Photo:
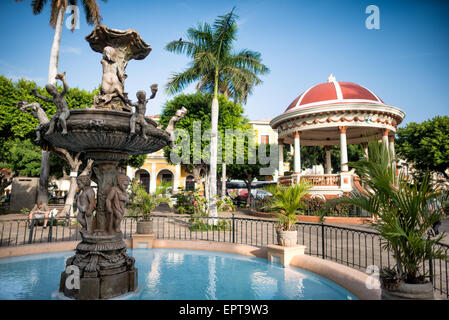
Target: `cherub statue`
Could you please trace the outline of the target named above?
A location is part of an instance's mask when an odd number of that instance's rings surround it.
[[[53,98],[48,98],[37,93],[36,89],[32,90],[34,95],[42,100],[47,102],[51,102],[55,104],[57,109],[56,113],[51,117],[49,128],[46,133],[46,135],[51,135],[54,131],[55,126],[57,119],[63,130],[60,132],[64,135],[68,134],[67,133],[67,126],[66,121],[69,117],[70,113],[65,97],[66,92],[68,91],[68,87],[65,78],[65,73],[59,74],[54,78],[62,81],[63,85],[63,90],[59,93],[55,85],[47,84],[45,87],[47,91]]]
[[[135,107],[136,109],[135,113],[132,114],[130,121],[130,133],[135,135],[135,129],[136,123],[140,124],[142,137],[147,140],[146,129],[148,125],[145,119],[146,107],[148,101],[154,98],[158,90],[158,85],[154,84],[150,87],[152,92],[151,96],[146,100],[146,91],[139,91],[135,94],[138,100],[135,104],[128,100],[128,104]]]
[[[87,231],[89,233],[93,233],[93,212],[96,204],[95,193],[91,186],[91,181],[88,175],[82,175],[77,177],[77,183],[80,190],[80,195],[78,196],[77,203],[78,212],[77,217],[78,222],[82,225],[83,231]]]
[[[176,123],[182,119],[185,115],[187,113],[187,109],[185,107],[181,107],[183,108],[177,110],[175,114],[170,120],[165,131],[169,134],[171,139],[170,146],[171,147],[173,148],[174,138],[174,131]]]
[[[19,107],[20,111],[25,112],[31,110],[33,117],[37,118],[39,122],[39,124],[35,129],[36,137],[35,142],[40,144],[41,140],[41,132],[43,125],[44,125],[50,122],[45,112],[41,107],[39,103],[35,102],[29,103],[26,101],[21,101],[17,103],[17,107]]]
[[[125,207],[128,200],[128,195],[127,190],[130,183],[130,179],[127,175],[123,174],[119,174],[117,177],[117,186],[111,188],[106,198],[106,212],[109,216],[108,219],[108,224],[106,228],[108,233],[112,233],[114,232],[118,233],[121,231],[120,227],[121,221],[125,213]]]
[[[124,93],[124,81],[127,76],[124,71],[118,63],[117,54],[116,49],[110,46],[106,46],[103,50],[103,58],[101,62],[103,69],[102,81],[101,86],[101,98],[104,104],[110,103],[111,99],[117,96],[121,98],[126,106],[127,102],[127,99]]]

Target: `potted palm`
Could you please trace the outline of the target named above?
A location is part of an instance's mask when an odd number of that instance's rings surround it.
[[[172,209],[172,202],[171,197],[167,196],[166,187],[162,186],[157,188],[154,193],[147,193],[144,187],[137,183],[133,183],[130,189],[131,190],[130,201],[128,205],[130,214],[137,217],[137,234],[148,234],[153,231],[152,212],[158,205],[162,203],[167,203]]]
[[[297,231],[295,227],[297,211],[305,209],[305,204],[302,199],[308,192],[311,186],[307,183],[302,181],[299,183],[288,187],[280,186],[273,186],[267,190],[273,195],[271,201],[269,201],[268,206],[273,209],[279,212],[277,215],[277,229],[276,227],[278,245],[285,246],[295,246],[297,243]]]
[[[430,181],[429,174],[425,175],[422,181],[412,182],[402,175],[396,176],[392,156],[385,147],[377,142],[371,142],[369,145],[368,158],[352,163],[365,185],[365,192],[354,192],[347,197],[344,197],[337,201],[353,204],[379,217],[373,225],[385,241],[382,248],[392,252],[397,264],[392,268],[382,270],[381,277],[382,299],[434,299],[433,287],[428,274],[424,272],[422,267],[426,261],[433,259],[447,259],[446,254],[435,245],[445,236],[442,234],[438,236],[430,234],[431,226],[441,219],[441,212],[429,208],[429,200],[437,197],[438,193]]]

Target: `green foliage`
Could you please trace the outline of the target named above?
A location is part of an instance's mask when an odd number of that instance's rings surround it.
[[[232,212],[236,210],[236,208],[232,200],[229,196],[226,196],[222,199],[218,199],[216,200],[217,210],[220,212]]]
[[[301,166],[303,171],[308,168],[312,168],[313,165],[318,165],[322,163],[323,167],[326,162],[326,152],[324,147],[320,146],[301,146]],[[339,146],[332,146],[330,150],[331,154],[331,165],[333,169],[333,172],[339,172],[341,165],[341,154]],[[348,161],[353,162],[357,161],[364,157],[363,151],[360,145],[356,144],[347,146],[348,156]],[[288,148],[287,153],[284,149],[284,160],[289,162],[290,168],[294,168],[294,159],[292,153],[291,155]]]
[[[120,164],[124,166],[128,166],[128,165],[134,168],[141,168],[144,164],[147,157],[147,154],[142,154],[140,155],[130,155],[127,161],[121,161]]]
[[[149,221],[151,220],[151,213],[159,204],[164,203],[168,203],[171,208],[172,204],[171,198],[167,196],[166,187],[158,187],[154,193],[147,193],[144,187],[135,181],[133,181],[130,188],[130,194],[128,206],[129,212],[128,210],[129,215],[135,216],[139,216],[142,220]]]
[[[35,138],[34,129],[40,123],[31,114],[21,112],[16,106],[17,102],[25,100],[29,102],[38,102],[49,118],[56,112],[56,107],[53,103],[43,101],[35,97],[32,93],[32,89],[36,89],[39,94],[49,97],[51,97],[44,88],[37,86],[35,82],[29,81],[22,79],[14,82],[0,75],[0,137],[9,138]],[[70,110],[71,109],[90,107],[93,102],[93,97],[97,91],[90,92],[76,88],[70,88],[66,94],[66,99]],[[62,87],[58,87],[58,90],[62,90]]]
[[[202,151],[204,158],[209,159],[209,152],[203,152],[208,147],[209,143],[206,138],[201,140],[201,146],[195,146],[193,142],[194,122],[196,121],[201,123],[201,134],[203,135],[205,131],[211,129],[211,94],[198,93],[194,94],[181,94],[166,103],[163,108],[159,122],[160,125],[165,128],[178,109],[184,106],[187,110],[187,114],[176,124],[176,128],[183,129],[189,133],[190,137],[190,158],[183,160],[186,163],[193,163],[195,147]],[[219,112],[218,127],[218,131],[224,136],[226,129],[246,129],[250,127],[247,124],[248,120],[244,115],[244,109],[240,104],[236,104],[228,100],[223,94],[218,97],[220,107]],[[169,147],[164,148],[164,156],[169,163],[172,163],[170,153],[173,150]],[[225,146],[222,142],[222,147],[220,151],[223,155]],[[179,137],[175,144],[181,141],[183,137]],[[181,156],[181,150],[179,150],[177,155]]]
[[[433,236],[429,232],[433,224],[440,220],[442,216],[440,210],[430,210],[429,201],[438,197],[439,193],[430,181],[429,174],[425,174],[423,180],[418,183],[411,183],[402,175],[396,178],[391,154],[387,150],[384,145],[372,141],[369,145],[369,160],[363,159],[353,164],[362,181],[365,185],[366,194],[354,191],[349,197],[343,197],[334,201],[329,201],[328,204],[343,203],[354,205],[365,210],[373,215],[377,215],[379,219],[374,226],[386,241],[383,247],[393,253],[397,263],[394,271],[398,278],[408,283],[419,283],[424,281],[427,275],[421,268],[424,261],[432,259],[448,259],[442,249],[435,246],[445,235]]]
[[[21,140],[17,138],[16,139],[7,141],[3,144],[3,148],[1,152],[2,160],[0,164],[1,167],[6,167],[19,174],[20,175],[25,176],[38,177],[40,173],[40,165],[42,153],[40,148],[32,143],[29,139]]]
[[[448,179],[449,177],[445,171],[449,166],[449,116],[437,116],[429,120],[425,121],[419,124],[414,122],[410,123],[404,128],[399,128],[397,132],[397,136],[395,148],[399,157],[404,158],[413,164],[413,168],[418,170],[421,177],[426,170],[435,171],[444,174]]]
[[[25,100],[29,102],[38,102],[49,118],[56,112],[56,106],[52,103],[43,101],[35,97],[32,93],[32,89],[37,89],[37,92],[45,96],[50,97],[44,88],[37,86],[35,82],[22,79],[15,82],[0,75],[0,161],[3,167],[7,167],[17,172],[22,175],[35,176],[39,176],[40,170],[41,153],[40,148],[30,142],[35,139],[35,134],[34,129],[40,123],[29,113],[21,112],[16,106],[17,102]],[[84,108],[92,105],[93,101],[93,96],[98,93],[98,89],[90,92],[76,88],[70,88],[66,94],[66,98],[69,109]],[[50,174],[60,176],[63,165],[63,161],[52,154],[50,160],[51,170]],[[57,89],[62,90],[62,86]]]
[[[180,192],[175,195],[176,203],[175,207],[178,213],[181,214],[194,214],[193,195],[188,192],[184,193]]]
[[[225,220],[221,220],[219,221],[215,224],[209,223],[207,220],[206,222],[201,220],[202,219],[195,218],[191,218],[191,226],[189,227],[190,231],[227,231],[231,230],[230,222]]]
[[[246,101],[247,97],[251,94],[254,87],[262,82],[257,76],[269,73],[269,69],[261,63],[261,54],[257,52],[246,49],[233,53],[233,43],[236,39],[238,18],[233,11],[217,18],[213,25],[206,23],[200,24],[195,28],[188,28],[186,36],[187,40],[177,40],[171,42],[164,48],[168,51],[188,56],[192,61],[187,69],[182,72],[173,74],[167,85],[167,91],[172,94],[178,93],[194,82],[198,82],[197,87],[198,91],[213,93],[215,97],[218,92],[223,93],[237,101]]]
[[[312,186],[308,183],[300,180],[300,183],[287,187],[276,185],[269,186],[265,189],[273,195],[272,200],[268,205],[273,209],[279,211],[278,218],[278,229],[285,231],[293,230],[296,219],[296,215],[300,212],[304,212],[306,205],[302,198],[307,195]]]
[[[317,216],[319,215],[323,215],[323,209],[325,205],[325,200],[319,197],[310,197],[303,199],[303,200],[310,215]]]

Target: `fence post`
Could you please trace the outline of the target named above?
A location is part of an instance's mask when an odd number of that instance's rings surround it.
[[[235,215],[236,214],[232,213],[232,243],[235,243]]]
[[[48,236],[48,242],[52,242],[52,232],[54,217],[52,216],[51,215],[50,224]]]
[[[35,221],[34,216],[31,221],[30,226],[29,237],[28,244],[31,244],[33,239],[32,237],[33,237],[34,221]]]
[[[325,235],[324,231],[325,232],[324,222],[322,219],[321,224],[321,228],[322,238],[321,236],[322,244],[322,259],[325,259],[325,245],[324,240],[325,242]]]
[[[429,274],[431,283],[434,284],[433,273],[433,259],[430,259],[429,262]]]

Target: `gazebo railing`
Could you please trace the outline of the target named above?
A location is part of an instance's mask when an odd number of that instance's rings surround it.
[[[291,175],[278,177],[278,183],[285,186],[289,186],[295,183],[297,183],[301,180],[305,180],[311,183],[315,187],[329,186],[334,187],[341,187],[341,174],[317,174],[309,175],[293,174]]]
[[[339,187],[341,183],[341,178],[339,174],[324,174],[320,175],[316,174],[317,175],[301,175],[299,179],[304,180],[309,182],[314,186],[334,186]]]

